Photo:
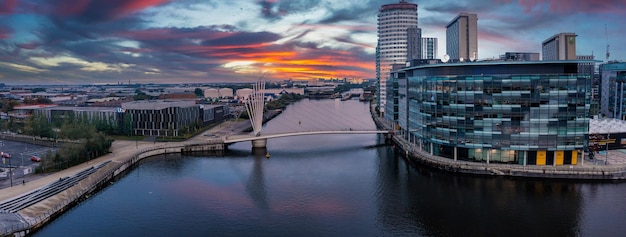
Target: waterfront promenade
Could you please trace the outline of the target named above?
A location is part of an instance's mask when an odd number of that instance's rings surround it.
[[[0,212],[0,236],[12,233],[25,234],[32,229],[44,224],[75,202],[102,186],[102,182],[106,182],[118,174],[121,165],[125,169],[142,158],[147,156],[169,152],[180,152],[180,148],[190,144],[197,144],[206,143],[209,139],[205,134],[211,134],[219,137],[231,134],[238,134],[243,132],[251,126],[248,120],[242,121],[225,121],[184,142],[155,142],[118,140],[114,141],[111,147],[111,153],[55,173],[40,176],[25,183],[14,184],[14,186],[0,189],[0,204],[29,193],[35,192],[56,182],[60,182],[86,170],[91,169],[95,166],[102,166],[89,175],[63,190],[49,197],[43,198],[32,205],[26,207],[14,213],[8,213]]]
[[[487,163],[455,160],[448,158],[432,155],[424,150],[420,149],[418,145],[411,143],[399,136],[393,136],[394,143],[404,152],[404,156],[411,162],[437,169],[455,173],[462,173],[484,175],[492,175],[516,177],[537,178],[554,178],[567,179],[590,180],[622,180],[626,179],[626,150],[615,150],[603,151],[604,154],[597,154],[593,160],[586,156],[576,165],[546,165],[542,166],[530,165]],[[371,111],[373,119],[379,128],[392,130],[393,125],[374,114],[374,110],[372,105]]]

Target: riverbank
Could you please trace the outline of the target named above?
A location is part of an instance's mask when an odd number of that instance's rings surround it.
[[[407,160],[412,163],[425,166],[444,171],[454,173],[481,175],[518,177],[529,178],[569,179],[578,180],[626,180],[626,156],[620,155],[618,151],[611,151],[604,159],[612,160],[612,163],[601,161],[602,157],[597,156],[596,161],[586,159],[577,165],[544,166],[528,165],[504,164],[493,164],[455,160],[433,155],[421,149],[415,144],[409,142],[400,136],[394,134],[393,139],[394,144],[401,150]],[[374,111],[374,105],[372,105],[370,110],[377,127],[380,129],[392,130],[393,126],[383,119],[376,115]]]
[[[113,142],[110,153],[87,162],[64,170],[34,179],[22,184],[3,189],[0,193],[0,205],[20,197],[43,190],[51,195],[46,196],[32,195],[36,199],[33,204],[13,212],[0,210],[0,236],[23,236],[36,230],[78,203],[109,184],[113,179],[126,172],[144,158],[156,155],[171,153],[180,153],[199,152],[217,154],[221,154],[226,148],[221,137],[228,135],[244,133],[252,128],[248,120],[235,120],[223,122],[184,142],[154,142],[117,140]],[[58,190],[53,193],[49,193],[50,186],[57,182],[61,182],[67,179],[73,179],[76,174],[82,173],[92,169],[91,173],[77,181]],[[280,114],[281,110],[270,110],[264,116],[264,122],[268,121]],[[204,134],[211,134],[213,138],[209,138]]]
[[[38,198],[34,204],[13,212],[0,212],[0,236],[13,234],[19,236],[25,235],[40,227],[83,199],[109,184],[112,179],[134,166],[137,162],[146,157],[169,153],[180,153],[184,148],[202,146],[205,151],[211,148],[219,152],[224,148],[220,140],[208,141],[191,141],[175,143],[159,143],[127,141],[114,141],[111,153],[93,160],[21,185],[3,189],[0,195],[0,199],[4,203],[28,193],[38,192],[38,190],[45,190],[55,182],[65,180],[79,173],[98,167],[96,171],[61,190],[48,196],[38,194],[32,198]]]

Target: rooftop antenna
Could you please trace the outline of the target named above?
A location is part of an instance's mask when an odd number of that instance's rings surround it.
[[[608,35],[607,24],[605,24],[605,28],[606,44],[606,61],[608,62],[610,55],[609,48]]]
[[[450,59],[449,55],[448,54],[444,54],[441,60],[443,63],[447,63]]]

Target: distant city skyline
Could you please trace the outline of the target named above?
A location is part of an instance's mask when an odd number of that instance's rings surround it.
[[[376,78],[375,60],[377,13],[381,5],[400,2],[399,0],[325,0],[264,0],[234,1],[190,0],[5,0],[0,3],[0,82],[7,84],[79,84],[128,82],[145,83],[167,83],[238,82],[253,81],[263,76],[269,80],[329,78]],[[619,0],[546,0],[524,1],[499,0],[465,1],[407,1],[418,4],[419,26],[422,30],[422,37],[435,37],[439,39],[437,59],[445,53],[445,25],[462,11],[478,14],[478,37],[479,59],[496,58],[506,52],[541,52],[541,42],[554,34],[568,31],[577,34],[577,55],[595,55],[596,59],[604,60],[607,41],[605,30],[606,24],[612,60],[626,60],[626,26],[621,23],[626,12],[626,2]]]

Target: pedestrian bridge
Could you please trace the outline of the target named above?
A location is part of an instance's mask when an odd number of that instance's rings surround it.
[[[265,88],[265,82],[260,80],[253,85],[253,93],[244,103],[252,128],[252,133],[245,135],[234,135],[222,137],[222,141],[226,145],[239,142],[247,141],[251,141],[253,148],[265,148],[267,139],[294,136],[316,135],[327,134],[388,134],[388,131],[372,129],[373,121],[365,121],[353,117],[350,113],[350,108],[344,106],[337,100],[333,100],[331,104],[323,103],[306,103],[307,109],[298,111],[286,110],[284,115],[277,122],[281,124],[280,133],[270,133],[266,134],[262,133],[265,106],[264,103],[265,100],[263,92]],[[366,103],[361,106],[371,106]],[[351,106],[360,106],[354,104]]]
[[[307,131],[291,132],[268,134],[263,134],[259,136],[252,135],[233,135],[225,137],[223,140],[225,144],[229,144],[246,141],[266,140],[268,139],[284,137],[295,136],[313,135],[328,134],[386,134],[390,131],[380,130],[332,130],[330,131]]]

